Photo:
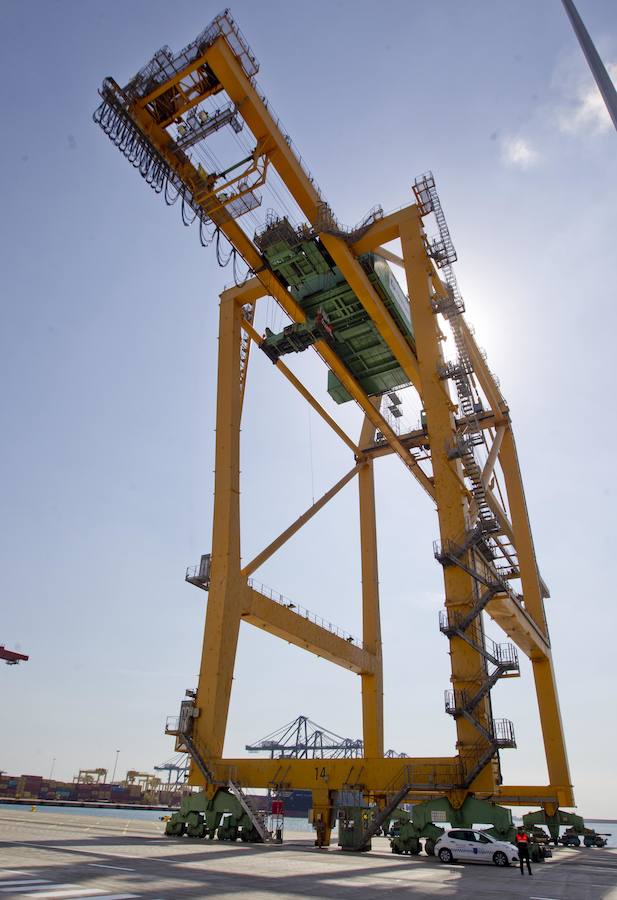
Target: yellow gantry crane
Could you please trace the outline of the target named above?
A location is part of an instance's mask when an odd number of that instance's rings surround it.
[[[236,284],[220,297],[214,520],[211,551],[186,578],[209,593],[198,687],[181,704],[180,718],[168,724],[178,749],[191,753],[190,783],[203,786],[209,799],[225,786],[281,789],[311,788],[319,843],[328,843],[338,791],[357,791],[381,812],[373,817],[373,832],[401,801],[445,797],[454,811],[471,798],[515,805],[540,805],[548,820],[574,804],[544,606],[548,593],[537,564],[508,405],[464,318],[464,305],[452,266],[457,258],[431,173],[416,178],[410,203],[389,216],[377,207],[352,230],[340,225],[254,79],[259,65],[227,10],[178,54],[164,47],[122,88],[110,77],[103,84],[95,120],[155,190],[180,205],[185,225],[194,221],[204,245],[215,243],[219,262],[232,259]],[[456,753],[437,758],[383,758],[383,692],[374,483],[374,460],[394,453],[436,508],[440,527],[434,556],[443,569],[444,603],[438,625],[449,642],[452,673],[445,709],[456,721]],[[239,628],[243,620],[361,676],[364,758],[351,760],[222,759]],[[351,468],[332,488],[249,563],[240,560],[240,426],[251,343],[259,347],[351,451]],[[361,641],[261,587],[251,578],[258,568],[354,478],[359,490],[363,632]],[[516,746],[512,724],[492,716],[491,689],[500,679],[519,675],[518,651],[531,659],[549,778],[546,785],[503,785],[499,760],[500,749]],[[283,361],[282,356],[312,348],[328,372],[328,392],[338,403],[356,402],[365,417],[358,438],[347,434]],[[261,336],[253,325],[257,303],[268,295],[280,305],[290,323],[280,332]],[[420,428],[400,433],[400,391],[415,391],[423,406]],[[259,219],[262,193],[270,188],[283,206]],[[492,620],[512,643],[493,641],[484,631]],[[389,265],[400,267],[408,286],[405,295]],[[455,352],[448,357],[443,344],[449,332]],[[382,247],[398,240],[399,252]],[[290,204],[302,220],[294,223]],[[241,281],[236,263],[246,267]]]

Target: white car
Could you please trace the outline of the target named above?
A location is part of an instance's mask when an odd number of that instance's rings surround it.
[[[454,829],[447,832],[436,841],[435,848],[435,853],[443,863],[449,863],[456,860],[485,862],[492,863],[498,866],[508,866],[512,863],[518,863],[519,859],[517,847],[507,842],[498,840],[483,832],[475,830]]]

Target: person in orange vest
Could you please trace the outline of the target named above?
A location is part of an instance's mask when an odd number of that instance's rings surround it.
[[[531,877],[532,873],[530,863],[529,844],[528,837],[524,827],[520,826],[517,831],[516,838],[516,845],[518,850],[521,876],[524,874],[523,862],[526,860],[528,873]]]

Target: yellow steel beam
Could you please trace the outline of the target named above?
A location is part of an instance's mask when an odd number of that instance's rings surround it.
[[[552,659],[550,658],[532,660],[532,666],[549,778],[553,784],[568,785],[570,800],[562,802],[566,807],[575,805],[568,759],[557,691],[556,682]]]
[[[336,484],[314,503],[283,532],[242,569],[242,576],[250,576],[255,571],[294,535],[348,483],[365,466],[369,463],[361,463],[356,465],[339,480]]]
[[[383,757],[384,750],[383,691],[383,675],[379,591],[376,516],[373,462],[369,459],[360,469],[358,482],[359,494],[362,594],[363,647],[373,655],[375,662],[374,672],[362,674],[362,712],[364,755],[368,757]],[[370,420],[365,417],[359,442],[362,449],[373,439],[374,429]]]
[[[400,224],[416,214],[417,207],[414,203],[376,220],[358,240],[351,246],[355,255],[359,256],[400,237]]]
[[[373,250],[374,253],[387,261],[404,268],[404,262],[402,257],[382,247],[378,247]]]
[[[522,586],[526,609],[540,631],[548,635],[542,592],[542,585],[538,569],[514,437],[512,429],[508,426],[502,442],[499,457],[504,478],[518,555]],[[553,665],[549,655],[542,658],[533,658],[533,670],[550,783],[571,784],[571,779]]]
[[[327,234],[320,234],[320,240],[332,257],[348,283],[368,314],[372,322],[397,360],[410,382],[418,389],[420,388],[420,377],[416,355],[382,300],[371,284],[366,273],[343,240],[339,237]]]
[[[267,108],[230,48],[224,38],[219,38],[208,50],[205,56],[206,61],[218,79],[223,85],[230,98],[238,107],[242,117],[257,140],[269,139],[270,145],[268,155],[283,181],[311,224],[316,224],[321,197]]]
[[[242,615],[243,620],[316,655],[356,673],[373,672],[375,667],[374,656],[351,641],[342,637],[295,611],[289,606],[275,601],[249,586],[244,591],[244,601]]]
[[[363,410],[376,429],[380,430],[394,451],[432,499],[434,499],[433,485],[428,475],[423,471],[409,451],[404,448],[396,434],[382,415],[375,409],[370,399],[331,347],[324,341],[319,340],[313,347],[327,365],[335,374],[343,386]],[[267,292],[277,300],[295,322],[304,322],[306,317],[301,309],[272,273],[268,271],[262,271],[259,276]]]
[[[559,807],[565,808],[575,806],[571,785],[550,785],[546,786],[535,786],[503,785],[499,787],[494,799],[498,802],[509,805],[526,806],[536,803],[542,805],[553,802]]]
[[[418,429],[416,430],[399,435],[399,439],[405,448],[420,447],[429,444],[429,438],[425,429]],[[388,455],[394,452],[388,444],[380,442],[372,444],[363,450],[363,455],[375,458]],[[478,422],[481,429],[489,429],[494,427],[495,423],[495,417],[490,413],[485,413],[479,417]],[[462,424],[467,420],[461,419]]]
[[[249,304],[253,304],[259,299],[267,295],[268,291],[259,277],[253,276],[236,288],[232,288],[229,290],[234,291],[237,302],[243,305]],[[246,332],[252,337],[251,330],[256,336],[259,342],[261,339],[250,323],[243,319],[242,328],[249,324],[250,328]]]
[[[422,385],[421,394],[425,408],[432,460],[441,540],[457,542],[466,531],[467,492],[462,481],[460,461],[449,459],[448,451],[455,439],[455,425],[446,387],[439,374],[443,361],[437,321],[432,305],[431,266],[425,250],[424,235],[420,214],[417,210],[414,216],[400,225],[401,244],[410,299]],[[453,690],[470,694],[480,691],[486,664],[481,654],[462,639],[454,637],[450,639],[450,649]],[[444,566],[444,575],[446,608],[456,607],[457,612],[467,613],[472,609],[475,601],[472,576],[459,566]],[[478,729],[462,715],[456,718],[458,748],[472,752],[480,739]],[[492,790],[496,787],[493,767],[489,762],[474,781],[473,790]],[[486,696],[475,708],[474,716],[486,731],[492,728],[490,702]]]
[[[195,723],[197,735],[204,747],[214,756],[222,756],[239,629],[244,582],[240,575],[240,448],[239,444],[241,405],[240,375],[241,311],[233,291],[221,296],[218,359],[218,380],[216,426],[216,472],[214,502],[211,572],[203,646],[196,700],[200,714]]]
[[[320,416],[335,432],[347,445],[355,455],[359,455],[359,448],[328,413],[308,390],[282,361],[279,358],[274,364],[276,367],[304,398]],[[243,319],[242,328],[258,346],[261,344],[262,340],[255,328]]]
[[[495,467],[505,430],[505,426],[498,426],[495,432],[485,465],[482,470],[482,481],[486,489],[487,488]]]
[[[529,614],[511,598],[503,593],[495,597],[487,604],[486,611],[516,645],[532,660],[550,658],[550,645]]]
[[[313,789],[327,787],[330,791],[341,790],[355,790],[384,794],[392,789],[392,783],[400,778],[410,777],[413,784],[420,784],[428,791],[435,791],[437,786],[459,777],[460,771],[457,757],[428,757],[397,759],[388,758],[370,759],[254,759],[238,758],[228,759],[212,758],[207,760],[209,769],[213,774],[216,781],[227,783],[231,778],[250,788]],[[196,772],[191,779],[192,784],[204,784],[203,776]]]
[[[518,460],[512,429],[507,427],[499,451],[499,457],[504,478],[514,537],[518,552],[522,586],[527,610],[534,619],[539,629],[546,634],[547,628],[539,575]]]
[[[179,87],[180,83],[198,69],[204,65],[206,58],[204,54],[167,79],[147,95],[138,99],[137,104],[143,108],[165,93],[173,87],[177,87],[180,92],[183,93]],[[211,87],[207,93],[199,97],[202,99],[211,93],[215,93],[221,90],[221,84]],[[190,87],[195,88],[195,83]]]
[[[501,504],[491,489],[487,488],[486,491],[487,501],[492,511],[496,517],[500,527],[500,531],[505,534],[512,545],[516,547],[516,542],[512,525],[506,512]]]

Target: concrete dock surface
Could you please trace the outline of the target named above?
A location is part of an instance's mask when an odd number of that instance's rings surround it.
[[[556,848],[552,859],[533,867],[533,877],[521,876],[517,867],[504,868],[472,863],[446,865],[425,856],[410,857],[393,855],[385,838],[374,839],[371,853],[344,853],[335,846],[323,851],[313,847],[313,833],[288,832],[282,847],[163,837],[161,822],[55,813],[39,810],[32,812],[29,808],[0,811],[0,897],[36,900],[183,900],[187,898],[214,898],[218,900],[290,898],[368,900],[384,897],[405,898],[460,898],[464,900],[617,900],[617,849]]]

